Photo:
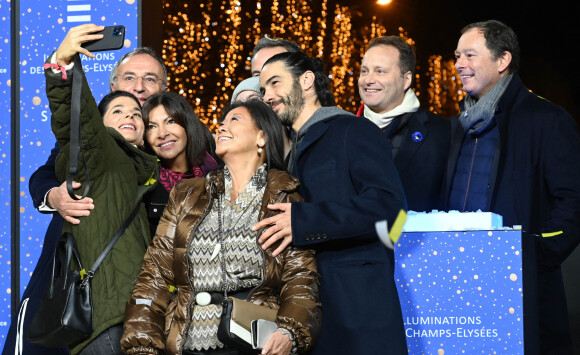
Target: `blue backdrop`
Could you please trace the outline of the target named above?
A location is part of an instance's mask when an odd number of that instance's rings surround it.
[[[11,151],[10,147],[11,139],[11,129],[10,125],[11,121],[10,111],[11,103],[11,70],[10,65],[11,61],[10,52],[11,41],[10,40],[10,3],[5,0],[0,0],[0,111],[2,113],[0,117],[0,331],[3,337],[7,330],[10,311],[10,259],[11,243],[10,238],[11,234],[10,189],[10,163]]]
[[[83,67],[97,101],[109,91],[108,78],[113,65],[121,56],[139,45],[139,12],[140,2],[135,0],[55,0],[51,1],[23,0],[19,1],[20,34],[19,39],[20,71],[11,75],[9,66],[13,58],[10,54],[10,4],[14,5],[16,1],[0,0],[0,90],[2,94],[0,101],[3,114],[0,123],[0,292],[0,344],[4,345],[4,338],[10,322],[11,305],[10,261],[11,239],[10,211],[15,208],[20,211],[20,268],[20,296],[24,291],[42,249],[44,234],[51,216],[41,214],[34,208],[28,192],[29,176],[47,159],[55,141],[50,128],[50,112],[45,94],[45,86],[42,66],[47,56],[55,50],[70,28],[85,23],[93,23],[101,25],[124,25],[127,31],[124,46],[120,51],[99,52],[96,59],[83,57]],[[18,158],[10,150],[10,140],[11,132],[9,111],[10,107],[10,82],[16,83],[19,78],[20,108],[19,114],[20,132],[19,172],[20,188],[18,205],[10,205],[10,159]]]

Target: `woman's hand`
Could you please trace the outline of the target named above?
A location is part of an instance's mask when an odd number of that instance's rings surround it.
[[[292,342],[289,335],[283,334],[279,331],[275,331],[270,337],[264,346],[262,350],[261,354],[276,355],[288,355],[292,349]]]
[[[92,24],[84,24],[79,26],[71,28],[62,42],[56,52],[56,58],[58,66],[64,66],[71,63],[75,54],[80,53],[88,57],[93,58],[96,56],[80,45],[86,42],[103,38],[103,34],[92,34],[92,33],[104,30],[104,26],[99,26]]]

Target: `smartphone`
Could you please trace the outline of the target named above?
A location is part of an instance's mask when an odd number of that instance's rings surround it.
[[[125,27],[121,25],[114,26],[108,26],[104,28],[105,29],[94,34],[103,34],[103,38],[96,40],[83,43],[81,46],[91,52],[111,50],[116,50],[122,48],[124,42],[125,32]]]
[[[252,345],[253,349],[262,349],[271,336],[278,328],[277,323],[270,321],[262,319],[252,320],[251,327]]]

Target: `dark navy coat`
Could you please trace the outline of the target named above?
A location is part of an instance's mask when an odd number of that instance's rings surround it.
[[[504,226],[522,225],[523,231],[522,245],[524,296],[524,333],[526,354],[573,354],[572,344],[560,265],[580,242],[580,140],[577,125],[573,119],[565,110],[530,92],[515,73],[499,102],[495,117],[499,131],[499,142],[494,157],[488,186],[490,197],[487,210],[503,216]],[[452,142],[447,173],[447,199],[455,170],[458,155],[463,141],[464,134],[458,118],[452,120]]]
[[[54,213],[45,235],[41,254],[31,277],[22,297],[23,300],[28,300],[25,306],[25,311],[23,319],[23,334],[19,334],[23,341],[22,350],[22,354],[27,355],[50,355],[69,354],[66,348],[57,349],[53,348],[47,348],[28,342],[24,336],[32,318],[41,301],[48,283],[51,277],[53,257],[59,239],[62,231],[63,219],[58,213]],[[54,168],[55,159],[59,151],[58,145],[55,145],[46,163],[37,170],[31,177],[29,183],[29,189],[35,209],[42,204],[46,192],[52,188],[60,185],[56,179]],[[14,350],[18,341],[17,334],[18,319],[12,319],[2,353],[3,355],[14,354]],[[22,301],[17,310],[24,310]]]
[[[311,126],[298,146],[293,171],[300,181],[300,192],[307,203],[292,203],[292,215],[293,245],[315,249],[318,269],[321,276],[321,300],[323,307],[322,332],[311,354],[407,354],[407,349],[401,310],[394,278],[394,259],[392,250],[387,249],[378,239],[375,229],[375,222],[386,219],[391,226],[401,209],[405,209],[406,205],[399,178],[393,163],[390,149],[385,137],[374,124],[351,115],[340,115],[327,118]]]
[[[390,130],[388,126],[384,131],[389,141],[398,140],[398,149],[393,159],[401,181],[409,210],[421,212],[425,211],[429,212],[435,209],[441,209],[443,206],[441,202],[441,189],[444,184],[443,180],[447,164],[447,156],[449,151],[450,135],[450,121],[436,115],[429,111],[419,108],[416,112],[408,113],[401,115],[401,122],[398,127]]]

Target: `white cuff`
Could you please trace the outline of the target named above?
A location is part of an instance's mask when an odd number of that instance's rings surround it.
[[[51,207],[49,207],[47,201],[49,192],[53,189],[54,189],[54,187],[50,189],[49,189],[44,196],[43,202],[41,204],[38,208],[39,211],[42,212],[56,212],[57,210]]]
[[[382,220],[382,221],[375,222],[375,227],[377,234],[379,238],[387,248],[392,249],[394,249],[394,245],[389,235],[388,226],[388,224],[386,220]]]

